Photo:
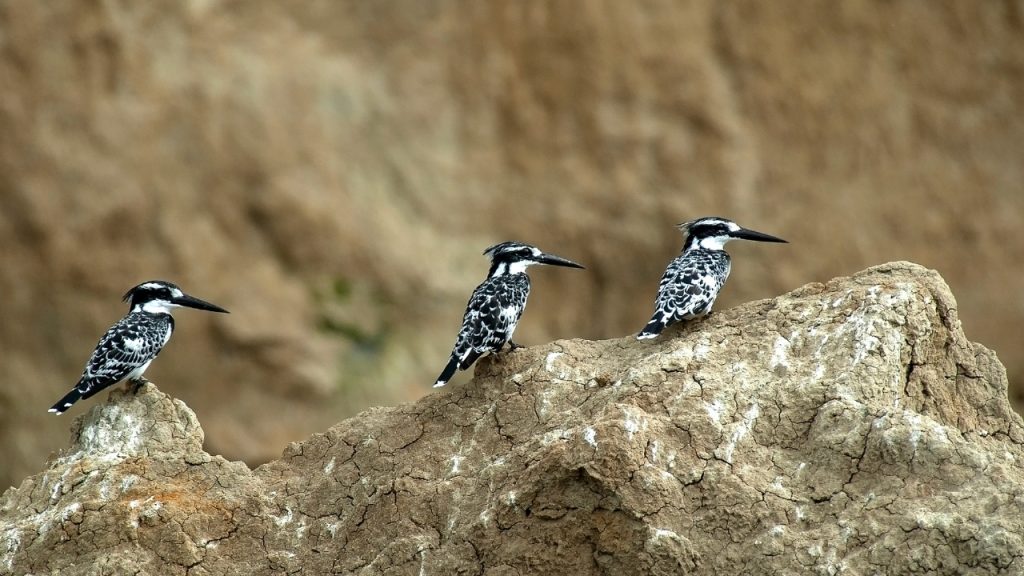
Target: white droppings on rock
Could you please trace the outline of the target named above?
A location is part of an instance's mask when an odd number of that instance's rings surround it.
[[[151,502],[153,503],[140,511],[139,517],[154,518],[158,516],[163,506],[162,502],[151,497],[144,502]]]
[[[789,340],[778,334],[774,342],[770,365],[772,369],[780,367],[788,368],[788,352],[791,346]]]
[[[496,466],[504,466],[507,462],[507,456],[499,456],[488,463],[483,469],[485,469]]]
[[[930,429],[936,440],[943,444],[947,444],[951,443],[947,429],[947,427],[936,422],[934,422]]]
[[[80,433],[77,442],[79,449],[75,452],[58,459],[58,464],[67,465],[86,457],[103,464],[112,464],[120,461],[128,456],[138,454],[145,436],[142,424],[133,416],[123,411],[116,405],[107,405],[102,407],[100,418],[87,424]]]
[[[54,485],[51,491],[50,495],[50,499],[51,503],[56,502],[61,495],[65,480],[72,470],[72,467],[68,466],[62,474],[60,478]]]
[[[55,525],[59,525],[69,520],[72,515],[79,511],[83,506],[76,502],[61,508],[53,507],[47,508],[40,512],[32,515],[24,522],[20,523],[19,528],[27,528],[41,535],[45,534]]]
[[[536,405],[537,414],[542,419],[546,419],[548,413],[551,407],[551,402],[549,398],[553,391],[545,389],[538,393]]]
[[[694,347],[693,352],[693,357],[698,360],[705,360],[709,354],[711,349],[709,343],[705,341],[701,341]]]
[[[885,322],[878,313],[879,303],[889,308],[908,303],[914,294],[904,285],[900,285],[898,290],[886,293],[879,297],[881,287],[875,286],[868,289],[866,297],[859,307],[855,310],[839,328],[839,336],[848,336],[851,340],[854,348],[850,367],[855,367],[866,359],[869,355],[878,350],[884,358],[898,359],[903,342],[902,332],[895,327],[884,328]]]
[[[910,429],[908,436],[908,440],[913,450],[917,450],[922,438],[928,441],[933,449],[939,445],[947,445],[951,444],[949,433],[947,427],[935,421],[928,417],[912,411],[904,409],[901,414],[906,424]]]
[[[662,528],[656,528],[653,532],[652,539],[656,540],[662,538],[667,538],[675,540],[681,540],[681,537],[674,531]]]
[[[693,358],[693,348],[689,345],[684,343],[680,346],[669,353],[668,357],[682,365],[688,364]]]
[[[336,461],[335,457],[332,457],[324,467],[324,475],[330,475],[333,471],[335,467]]]
[[[70,517],[81,509],[82,505],[76,502],[69,505],[63,508],[60,514],[60,520],[63,522],[67,521]]]
[[[563,429],[557,429],[546,432],[540,439],[541,445],[548,446],[558,441],[566,440],[569,437],[567,431]]]
[[[916,452],[918,445],[921,435],[921,431],[915,428],[911,430],[908,438],[912,448]]]
[[[464,457],[460,455],[454,455],[450,458],[451,466],[450,473],[454,475],[460,473],[460,464]]]
[[[835,299],[831,304],[831,308],[835,309],[839,307],[844,301],[852,295],[852,289],[847,289],[844,294]]]
[[[279,528],[285,526],[293,521],[293,512],[290,508],[286,508],[284,513],[276,516],[272,516],[273,521]]]
[[[813,377],[814,381],[821,381],[825,375],[826,369],[825,364],[818,364],[815,368],[813,373]]]
[[[337,531],[341,526],[341,522],[332,522],[326,524],[326,528],[332,538],[336,537]]]
[[[733,431],[728,442],[723,450],[723,460],[732,465],[732,458],[736,446],[750,431],[754,422],[759,415],[760,409],[758,404],[753,403],[743,416],[743,420],[739,423]]]
[[[100,484],[98,492],[101,500],[109,500],[111,497],[113,488],[112,484],[112,480],[109,478],[105,478]]]
[[[587,426],[584,430],[583,437],[586,442],[597,449],[596,430],[592,427]]]
[[[10,528],[4,531],[4,538],[5,546],[4,563],[8,573],[12,573],[13,569],[13,564],[14,558],[21,545],[21,539],[20,534],[17,528]]]
[[[135,475],[131,474],[127,474],[122,478],[120,486],[121,492],[122,493],[126,492],[138,481],[139,477]]]
[[[559,352],[551,352],[546,356],[545,361],[545,370],[550,373],[554,374],[561,379],[565,378],[564,374],[563,376],[564,371],[555,372],[554,364],[556,360],[557,360],[565,354]]]
[[[817,339],[817,345],[812,355],[816,358],[821,358],[826,345],[831,340],[831,335],[827,333],[821,334],[819,338],[816,328],[812,328],[813,331],[808,332]]]
[[[705,408],[708,415],[715,424],[720,424],[721,418],[724,408],[724,404],[720,399],[716,399],[709,403],[705,403]]]
[[[870,353],[879,347],[881,340],[875,335],[878,318],[873,314],[868,314],[862,310],[858,310],[858,312],[850,316],[847,322],[851,334],[853,339],[854,350],[851,362],[851,366],[856,366],[868,357]]]
[[[629,439],[632,440],[636,432],[640,431],[642,428],[646,430],[646,421],[641,418],[637,418],[635,415],[628,411],[624,410],[625,418],[623,422],[623,426],[627,433]]]

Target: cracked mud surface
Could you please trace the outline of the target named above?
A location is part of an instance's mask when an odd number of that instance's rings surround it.
[[[190,409],[150,387],[134,397],[118,391],[75,424],[72,447],[0,500],[0,574],[455,574],[497,576],[532,574],[1012,574],[1024,572],[1024,424],[1008,405],[1006,376],[994,354],[963,336],[952,295],[936,273],[908,263],[894,263],[725,311],[673,331],[657,340],[557,341],[480,362],[474,381],[399,407],[372,409],[286,449],[281,459],[254,470],[202,452],[202,431]]]

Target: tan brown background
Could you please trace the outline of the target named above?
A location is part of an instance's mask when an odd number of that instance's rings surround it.
[[[195,409],[206,431],[207,450],[256,463],[278,455],[285,445],[371,405],[398,402],[423,395],[446,360],[468,294],[487,272],[482,248],[505,239],[520,239],[587,264],[588,271],[536,269],[532,299],[516,340],[528,345],[564,337],[609,338],[637,330],[646,322],[658,277],[681,243],[673,223],[701,215],[721,215],[792,241],[790,245],[731,244],[735,270],[718,306],[769,296],[888,260],[909,259],[939,270],[957,295],[966,333],[998,351],[1014,385],[1024,376],[1020,331],[1024,312],[1024,6],[1019,2],[745,1],[551,2],[333,1],[297,3],[200,0],[154,2],[9,0],[0,4],[0,484],[16,484],[66,441],[73,413],[56,419],[45,409],[75,381],[95,341],[126,309],[118,297],[134,283],[160,277],[232,310],[228,317],[182,311],[175,338],[147,375]]]

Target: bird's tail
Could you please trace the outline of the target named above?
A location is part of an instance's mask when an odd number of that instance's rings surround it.
[[[656,338],[665,327],[665,323],[657,317],[652,319],[641,331],[637,336],[637,340]]]
[[[59,415],[63,413],[82,397],[81,391],[76,386],[47,411]]]
[[[448,363],[432,387],[443,387],[454,375],[459,366],[459,360],[453,353]]]

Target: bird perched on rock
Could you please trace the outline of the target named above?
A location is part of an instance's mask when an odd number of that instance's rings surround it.
[[[730,255],[723,249],[726,243],[735,239],[785,243],[785,240],[766,234],[746,229],[727,219],[715,217],[704,217],[677,225],[686,235],[682,253],[669,264],[660,282],[653,317],[637,336],[638,340],[654,338],[666,327],[679,321],[705,315],[709,313],[730,272],[731,266]]]
[[[107,331],[100,340],[87,363],[83,373],[75,387],[48,410],[59,415],[80,399],[85,399],[126,378],[138,387],[148,381],[142,375],[169,340],[174,328],[174,320],[170,313],[173,308],[183,306],[215,312],[228,313],[225,309],[186,294],[174,284],[162,281],[150,281],[135,286],[124,295],[123,300],[130,301],[130,312]]]
[[[507,342],[513,349],[521,347],[511,340],[513,333],[525,307],[531,285],[525,270],[533,264],[543,264],[583,269],[581,265],[567,259],[545,253],[532,245],[516,242],[504,242],[485,249],[483,253],[491,258],[491,265],[487,279],[475,289],[467,305],[462,325],[448,363],[436,381],[434,387],[444,386],[458,370],[467,370],[483,353],[500,351]]]

